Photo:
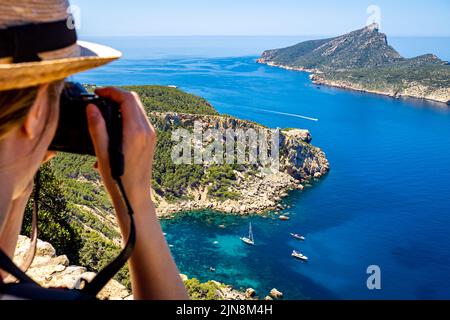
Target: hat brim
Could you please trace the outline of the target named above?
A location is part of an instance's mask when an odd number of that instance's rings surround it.
[[[80,48],[80,55],[76,57],[63,58],[36,62],[14,63],[0,64],[0,91],[25,88],[64,79],[69,76],[77,73],[101,66],[122,57],[122,53],[109,47],[93,43],[78,40],[77,44]]]

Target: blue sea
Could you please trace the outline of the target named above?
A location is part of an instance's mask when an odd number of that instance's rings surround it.
[[[235,217],[209,212],[186,213],[175,219],[161,222],[181,273],[204,280],[214,279],[241,288],[253,287],[262,298],[274,287],[283,292],[287,299],[450,299],[450,108],[445,105],[414,100],[397,100],[385,97],[317,86],[313,85],[305,73],[284,70],[256,64],[255,60],[263,50],[291,45],[307,39],[302,37],[156,37],[152,38],[101,38],[87,39],[114,46],[124,52],[124,58],[108,66],[76,76],[77,81],[102,85],[141,85],[146,84],[177,85],[183,90],[207,98],[219,112],[259,122],[270,127],[296,127],[311,130],[314,145],[324,149],[331,164],[331,172],[321,181],[301,191],[294,191],[284,201],[290,208],[284,211],[292,216],[290,222],[282,222],[272,217]],[[435,52],[441,59],[450,60],[450,38],[392,38],[389,42],[406,57]],[[375,264],[381,268],[381,290],[369,291],[366,285],[367,267]],[[252,221],[256,247],[245,246],[238,238],[247,234],[249,221]],[[310,257],[308,264],[291,259],[290,253],[295,249]],[[306,235],[306,242],[299,242],[289,236],[290,231]],[[320,119],[316,123],[286,113]]]

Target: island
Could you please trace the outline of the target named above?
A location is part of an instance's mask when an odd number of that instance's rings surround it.
[[[423,99],[449,104],[450,100],[450,66],[448,62],[440,60],[435,54],[428,54],[412,58],[404,58],[388,43],[387,36],[379,31],[379,25],[375,23],[366,27],[338,37],[303,42],[290,47],[265,51],[257,61],[259,63],[292,70],[308,72],[313,83],[317,84],[378,94],[399,98],[404,97]]]

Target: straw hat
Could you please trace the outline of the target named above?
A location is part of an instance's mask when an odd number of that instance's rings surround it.
[[[73,74],[103,65],[120,57],[122,53],[111,48],[100,45],[77,40],[76,32],[68,12],[69,4],[67,0],[0,0],[0,91],[5,90],[24,88],[63,79]]]

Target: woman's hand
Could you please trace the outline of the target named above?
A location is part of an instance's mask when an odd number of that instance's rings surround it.
[[[156,132],[147,117],[142,104],[137,94],[128,92],[115,88],[96,89],[96,94],[100,96],[114,101],[120,105],[123,119],[123,150],[125,162],[125,170],[122,179],[123,184],[132,205],[139,206],[141,202],[150,199],[151,181],[152,176],[151,173],[156,143]],[[87,114],[90,132],[93,142],[97,158],[97,166],[106,186],[112,197],[113,201],[117,201],[118,192],[111,175],[109,162],[108,145],[108,136],[104,120],[99,110],[95,105],[92,104],[87,107]]]
[[[187,299],[185,288],[180,278],[178,270],[174,262],[155,213],[155,207],[151,199],[151,173],[156,143],[156,133],[148,119],[138,96],[134,93],[130,93],[113,88],[95,90],[99,96],[113,100],[120,105],[123,119],[123,149],[125,161],[125,171],[122,180],[126,192],[134,211],[136,230],[136,243],[129,265],[134,299],[181,300]],[[116,184],[111,176],[108,152],[108,137],[104,120],[96,105],[88,105],[87,112],[89,129],[97,156],[98,169],[113,200],[123,238],[128,238],[129,227],[128,216]]]

